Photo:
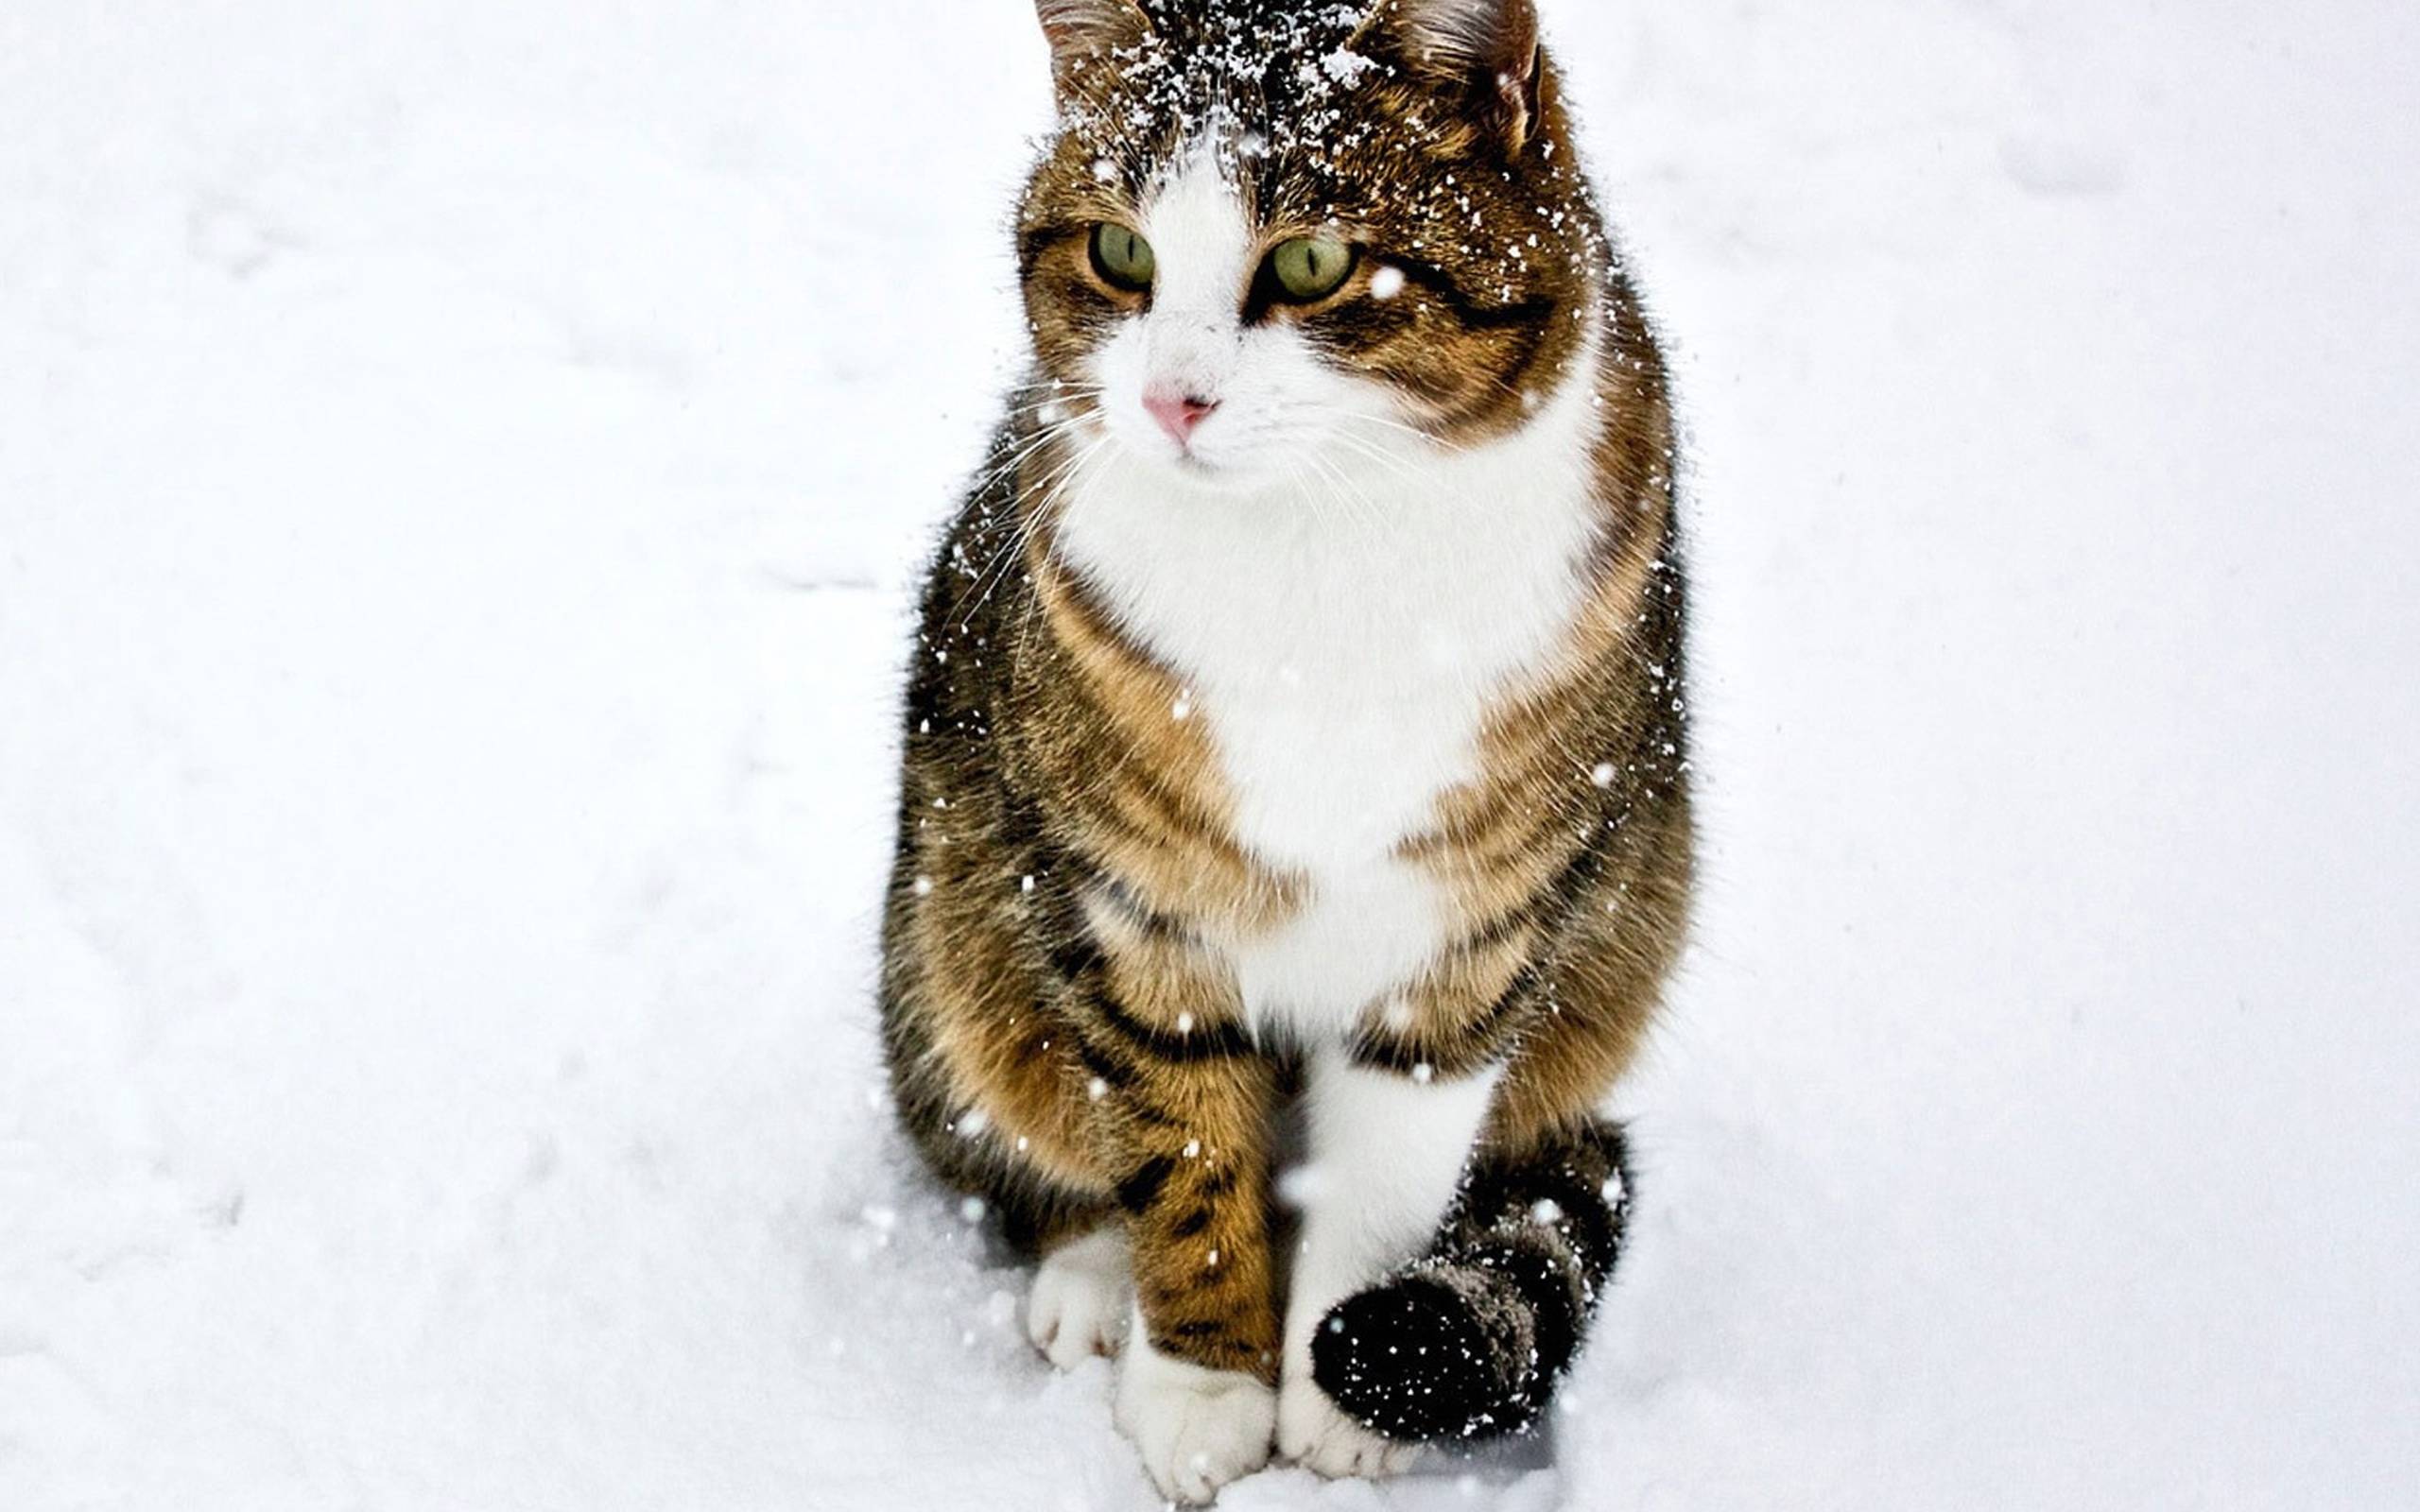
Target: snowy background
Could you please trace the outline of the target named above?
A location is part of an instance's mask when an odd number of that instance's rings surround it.
[[[1108,1423],[1105,1366],[1054,1380],[1014,1326],[1026,1281],[904,1166],[878,1100],[869,989],[907,597],[925,538],[977,455],[1017,339],[1002,217],[1047,108],[1044,54],[1026,2],[15,0],[0,11],[0,1508],[16,1511],[1143,1508],[1148,1486]],[[1374,1490],[1279,1471],[1235,1486],[1229,1507],[2376,1507],[2420,1505],[2420,33],[2404,0],[2283,7],[2238,0],[1545,0],[1600,173],[1677,350],[1693,438],[1708,874],[1701,943],[1627,1107],[1645,1155],[1637,1241],[1560,1422],[1560,1468],[1515,1484]]]

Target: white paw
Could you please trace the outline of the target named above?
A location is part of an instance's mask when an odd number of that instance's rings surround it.
[[[1209,1503],[1226,1484],[1263,1467],[1269,1461],[1276,1409],[1275,1391],[1249,1373],[1211,1370],[1162,1354],[1152,1348],[1137,1317],[1118,1385],[1115,1414],[1119,1428],[1133,1441],[1161,1494],[1190,1505]]]
[[[1278,1442],[1281,1453],[1288,1459],[1328,1478],[1360,1477],[1374,1479],[1403,1473],[1416,1464],[1423,1452],[1422,1446],[1391,1439],[1369,1431],[1343,1414],[1309,1376],[1307,1368],[1288,1375],[1279,1398]]]
[[[1041,1263],[1029,1296],[1027,1323],[1029,1339],[1058,1368],[1070,1369],[1098,1355],[1115,1356],[1127,1334],[1132,1287],[1127,1242],[1122,1231],[1111,1225],[1054,1250]]]

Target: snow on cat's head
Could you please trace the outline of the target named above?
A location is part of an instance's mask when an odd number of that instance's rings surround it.
[[[1436,444],[1464,444],[1516,430],[1582,351],[1605,250],[1537,36],[1531,0],[1381,0],[1358,6],[1282,0],[1038,0],[1057,79],[1060,121],[1020,208],[1018,256],[1036,355],[1065,420],[1095,443],[1204,481],[1322,483]]]

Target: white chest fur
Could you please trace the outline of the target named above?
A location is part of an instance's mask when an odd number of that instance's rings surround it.
[[[1440,794],[1475,775],[1482,718],[1508,685],[1552,652],[1574,613],[1598,516],[1590,498],[1590,450],[1598,428],[1586,363],[1518,434],[1448,455],[1411,442],[1332,486],[1295,484],[1249,492],[1195,483],[1150,460],[1107,460],[1068,493],[1060,547],[1100,591],[1132,634],[1188,686],[1170,717],[1202,720],[1227,768],[1239,839],[1268,864],[1303,875],[1312,888],[1306,909],[1278,932],[1237,943],[1235,962],[1254,1019],[1321,1039],[1415,975],[1445,941],[1443,903],[1429,874],[1396,858],[1397,846],[1431,824]]]

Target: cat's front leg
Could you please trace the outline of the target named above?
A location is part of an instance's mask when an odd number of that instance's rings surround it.
[[[1486,1116],[1498,1069],[1490,1063],[1447,1075],[1430,1061],[1360,1064],[1345,1050],[1333,1049],[1313,1057],[1306,1096],[1309,1162],[1288,1185],[1302,1211],[1301,1236],[1288,1302],[1278,1442],[1284,1455],[1326,1476],[1375,1476],[1401,1472],[1417,1459],[1420,1448],[1373,1433],[1343,1414],[1312,1378],[1311,1340],[1339,1302],[1376,1282],[1428,1247],[1445,1215]]]
[[[1163,1494],[1186,1503],[1206,1503],[1225,1484],[1266,1464],[1273,1442],[1278,1326],[1267,1229],[1270,1127],[1275,1093],[1275,1070],[1251,1044],[1231,1012],[1214,998],[1195,999],[1199,1008],[1177,1008],[1164,992],[1137,988],[1124,1005],[1104,993],[1087,1037],[1116,1155],[1117,1190],[1132,1255],[1135,1313],[1115,1399],[1115,1415]]]

